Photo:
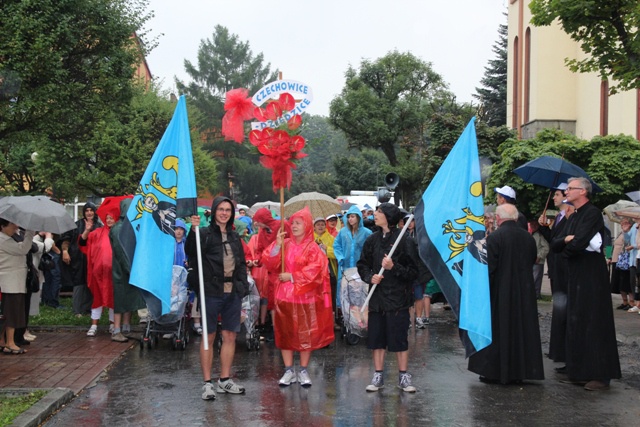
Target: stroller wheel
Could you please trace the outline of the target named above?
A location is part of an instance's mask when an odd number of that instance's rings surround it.
[[[147,348],[147,349],[151,349],[152,347],[152,339],[150,338],[146,340]]]
[[[347,333],[346,339],[348,344],[353,345],[359,344],[360,338],[358,335],[350,333]]]
[[[140,350],[142,351],[144,348],[144,338],[145,337],[141,338],[139,342]]]
[[[159,338],[157,333],[155,334],[154,334],[153,338],[153,342],[156,347],[158,346]]]

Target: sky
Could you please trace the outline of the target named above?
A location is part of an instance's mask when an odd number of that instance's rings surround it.
[[[499,24],[506,24],[507,0],[301,0],[297,1],[217,0],[152,0],[149,4],[155,15],[146,25],[150,38],[157,37],[158,46],[146,57],[152,74],[160,83],[162,88],[175,92],[174,76],[188,83],[189,77],[184,70],[184,59],[197,65],[197,51],[202,40],[212,39],[215,25],[222,25],[244,42],[248,42],[254,55],[262,53],[267,64],[282,71],[284,80],[296,80],[307,84],[313,91],[313,103],[307,108],[310,114],[328,116],[330,102],[344,89],[345,73],[350,66],[358,70],[363,59],[374,61],[392,51],[409,52],[431,65],[444,79],[459,102],[470,102],[490,60],[495,58],[492,48],[497,41]]]

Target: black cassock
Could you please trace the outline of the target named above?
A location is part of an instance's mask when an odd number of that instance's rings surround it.
[[[532,236],[514,221],[506,221],[494,232],[487,237],[488,262],[490,285],[492,332],[492,344],[469,357],[468,369],[488,379],[505,384],[526,379],[539,380],[544,379],[541,343],[538,319],[536,296],[533,278],[533,266],[537,255],[536,244]]]
[[[588,201],[570,217],[561,237],[574,234],[574,239],[563,246],[562,255],[567,259],[568,271],[566,359],[567,372],[570,379],[581,381],[616,379],[621,377],[621,373],[616,339],[609,276],[603,251],[597,252],[586,251],[590,241],[597,232],[604,233],[604,221],[600,210]]]
[[[548,232],[548,239],[552,250],[547,258],[548,268],[551,284],[553,305],[549,347],[548,357],[555,362],[565,362],[565,352],[567,313],[568,268],[566,259],[561,252],[564,245],[562,236],[568,220],[564,215],[561,220],[553,224],[553,228]]]

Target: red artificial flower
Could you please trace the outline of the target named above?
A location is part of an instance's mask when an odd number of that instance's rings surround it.
[[[278,102],[274,101],[270,101],[266,108],[265,115],[269,121],[270,120],[274,121],[276,120],[280,117],[282,116],[282,110],[279,105]]]
[[[300,114],[296,114],[288,120],[287,125],[288,129],[293,130],[295,130],[299,128],[302,122],[302,118]]]
[[[294,109],[295,107],[295,100],[291,94],[287,92],[286,92],[280,95],[278,102],[281,109],[285,111],[289,111]]]

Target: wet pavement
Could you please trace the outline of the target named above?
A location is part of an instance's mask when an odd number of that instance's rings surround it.
[[[278,350],[269,342],[256,351],[247,351],[243,337],[239,337],[233,372],[234,380],[246,388],[245,395],[219,395],[215,401],[203,401],[200,396],[202,383],[198,353],[199,338],[192,340],[185,351],[173,351],[169,341],[160,340],[159,346],[150,349],[134,346],[115,362],[93,386],[87,388],[46,422],[46,426],[117,426],[222,425],[263,426],[409,426],[418,424],[456,426],[493,426],[511,424],[524,426],[563,425],[594,425],[613,426],[636,425],[640,416],[640,367],[638,341],[640,333],[640,316],[619,311],[615,312],[623,375],[623,380],[613,380],[609,392],[589,392],[578,386],[559,383],[563,376],[555,373],[553,368],[560,366],[544,358],[546,380],[507,386],[479,383],[478,376],[468,371],[453,314],[436,305],[432,312],[432,323],[424,330],[411,330],[409,366],[418,393],[408,394],[397,388],[397,366],[393,353],[386,358],[385,389],[376,393],[364,392],[373,372],[370,352],[362,341],[352,346],[339,338],[328,348],[314,352],[309,370],[314,385],[306,390],[297,384],[283,388],[277,385],[282,372],[282,363]],[[539,302],[543,349],[548,348],[551,302]],[[219,374],[215,361],[214,378]]]

